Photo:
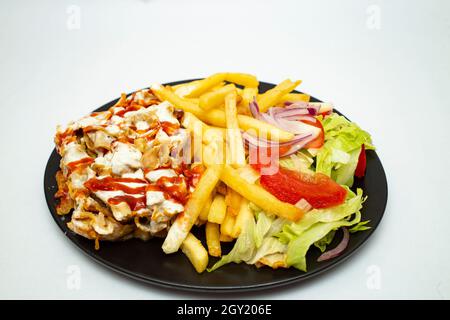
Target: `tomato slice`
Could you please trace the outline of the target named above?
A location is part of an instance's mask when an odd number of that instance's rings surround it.
[[[355,172],[355,176],[359,178],[360,178],[364,177],[366,169],[366,158],[365,147],[363,143],[359,156],[357,166]]]
[[[295,204],[303,198],[314,208],[326,208],[342,204],[345,200],[347,192],[346,190],[326,175],[319,173],[313,175],[309,174],[301,173],[280,167],[276,173],[269,175],[261,175],[260,184],[268,191],[280,200],[288,203]],[[253,167],[258,170],[258,166]]]
[[[323,146],[324,142],[324,130],[322,125],[320,121],[316,119],[316,121],[315,122],[307,120],[301,120],[301,122],[321,129],[321,131],[319,135],[312,141],[307,144],[304,148],[306,149],[311,148],[320,148]]]

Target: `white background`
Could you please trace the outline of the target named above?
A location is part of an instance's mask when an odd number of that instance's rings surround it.
[[[173,0],[121,1],[71,1],[0,1],[0,140],[1,146],[0,169],[0,298],[138,298],[212,298],[216,297],[164,289],[142,284],[109,271],[88,258],[65,238],[52,219],[45,203],[43,188],[44,167],[52,149],[55,126],[84,115],[123,92],[129,92],[156,82],[161,82],[205,76],[218,71],[236,71],[254,73],[263,81],[278,82],[288,77],[303,79],[300,89],[324,100],[334,102],[340,110],[371,133],[387,174],[389,186],[389,202],[383,221],[369,242],[348,261],[324,275],[300,284],[264,292],[224,296],[235,298],[313,299],[450,298],[449,116],[450,44],[450,1],[381,1],[373,0],[333,1],[177,1]],[[71,290],[66,285],[71,265],[78,266],[82,276],[80,290]],[[380,286],[371,286],[374,274],[379,274]],[[80,9],[80,29],[73,14]]]

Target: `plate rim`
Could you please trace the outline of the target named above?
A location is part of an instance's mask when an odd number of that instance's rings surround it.
[[[168,289],[172,289],[194,292],[207,292],[222,293],[243,292],[258,291],[270,288],[277,288],[310,279],[327,271],[346,261],[366,243],[378,227],[382,220],[385,214],[389,197],[387,177],[384,167],[377,153],[371,150],[379,161],[384,179],[384,189],[386,193],[386,198],[381,211],[379,218],[371,227],[371,229],[365,231],[366,235],[365,239],[356,245],[352,250],[337,258],[329,264],[312,271],[303,273],[300,270],[298,275],[284,279],[257,284],[241,286],[237,285],[223,286],[212,286],[183,284],[142,276],[134,272],[112,263],[91,251],[86,249],[77,242],[72,240],[68,234],[69,230],[64,229],[62,225],[66,223],[65,221],[61,222],[58,218],[63,217],[53,213],[52,208],[52,199],[50,199],[50,192],[47,192],[47,178],[51,169],[51,161],[54,156],[59,156],[54,147],[47,161],[44,173],[44,192],[46,201],[50,214],[55,222],[66,238],[86,255],[101,265],[107,267],[108,269],[135,280],[148,284],[154,285]],[[199,78],[166,82],[164,85],[175,85],[192,81],[199,80]],[[94,112],[117,101],[120,98],[116,98],[91,111]],[[261,81],[258,83],[268,86],[276,86],[268,82]],[[311,95],[311,99],[319,102],[323,102]],[[347,118],[338,110],[334,109],[333,111]],[[138,89],[126,95],[128,96],[137,91],[143,89]],[[294,93],[304,93],[294,89]]]

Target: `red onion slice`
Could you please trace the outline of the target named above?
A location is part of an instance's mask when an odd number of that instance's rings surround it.
[[[347,228],[343,227],[342,229],[344,234],[343,238],[339,244],[334,248],[325,252],[321,255],[319,257],[317,260],[319,262],[328,260],[334,258],[338,256],[345,250],[348,245],[349,239],[349,232]]]
[[[242,136],[245,141],[255,146],[268,148],[283,147],[299,144],[305,142],[307,143],[313,139],[311,139],[312,135],[310,134],[296,135],[292,140],[285,142],[279,143],[274,141],[268,140],[262,138],[258,138],[246,132],[242,132]]]
[[[284,118],[292,116],[297,116],[310,115],[309,111],[307,109],[297,108],[282,108],[278,109],[270,108],[268,112],[268,114],[275,117],[279,117]]]
[[[249,107],[250,111],[254,118],[258,119],[259,120],[265,121],[266,120],[262,119],[262,113],[261,113],[258,105],[256,101],[256,99],[255,99],[249,103]]]
[[[278,127],[292,133],[297,134],[302,134],[309,133],[316,137],[318,136],[320,132],[320,128],[315,127],[298,121],[293,121],[280,118],[276,118],[276,121],[278,125]]]
[[[304,120],[309,121],[315,123],[316,123],[317,119],[314,117],[307,115],[303,115],[301,116],[293,116],[283,117],[283,119],[293,121],[300,121]]]
[[[280,143],[275,142],[267,140],[261,138],[257,138],[243,131],[242,136],[246,145],[249,147],[274,148],[280,149],[281,148],[290,147],[288,150],[279,155],[281,157],[288,156],[296,152],[302,148],[314,139],[312,134],[297,135],[291,140],[286,142]]]
[[[277,143],[262,139],[260,139],[244,133],[243,137],[246,143],[254,146],[270,148],[290,147],[282,156],[286,156],[295,153],[317,137],[320,133],[320,128],[299,121],[306,120],[314,123],[318,120],[313,116],[318,114],[320,107],[318,104],[311,104],[301,101],[291,103],[285,107],[270,107],[267,113],[261,113],[255,98],[254,100],[249,103],[249,108],[254,118],[268,123],[284,130],[296,134],[293,140],[283,143]]]

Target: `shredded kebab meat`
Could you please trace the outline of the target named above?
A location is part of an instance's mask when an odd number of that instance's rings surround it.
[[[107,111],[94,113],[69,124],[65,127],[58,126],[55,141],[57,151],[61,155],[60,170],[56,176],[58,190],[54,197],[60,200],[56,210],[61,216],[72,212],[68,226],[72,231],[89,239],[96,240],[96,248],[99,240],[125,240],[133,237],[147,240],[154,236],[164,236],[176,216],[184,211],[184,206],[204,169],[200,164],[190,164],[191,154],[183,148],[190,143],[190,132],[179,123],[184,112],[174,109],[170,103],[159,101],[149,90],[145,89],[135,93],[128,97],[124,93],[116,104]]]

